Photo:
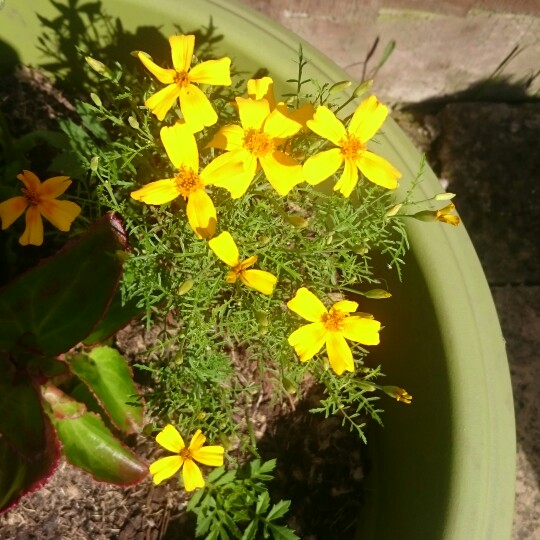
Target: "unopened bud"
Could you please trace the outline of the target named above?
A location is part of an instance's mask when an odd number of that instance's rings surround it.
[[[97,107],[102,107],[102,102],[98,95],[92,92],[91,94],[90,92],[90,97],[91,99]]]
[[[178,295],[183,295],[190,291],[193,286],[194,282],[194,280],[190,278],[186,280],[179,286],[178,291],[177,290]]]
[[[332,94],[341,92],[348,88],[352,84],[351,81],[346,80],[335,83],[331,86],[328,93]]]
[[[362,294],[366,297],[373,299],[383,299],[390,298],[392,295],[387,291],[383,289],[372,289]]]
[[[402,207],[403,205],[402,203],[398,203],[390,208],[386,213],[385,216],[387,217],[391,217],[396,215]]]
[[[89,56],[86,56],[85,59],[89,66],[96,72],[102,75],[107,78],[113,78],[113,71],[100,61],[93,58]]]
[[[357,86],[353,92],[353,97],[358,98],[365,94],[371,87],[374,83],[373,79],[370,79],[363,82],[359,85]]]
[[[412,396],[404,389],[396,386],[383,386],[382,388],[385,393],[391,397],[406,404],[410,404],[412,400]]]

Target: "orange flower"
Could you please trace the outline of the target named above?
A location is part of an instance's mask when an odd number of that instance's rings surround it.
[[[81,211],[81,207],[72,201],[56,200],[72,183],[68,176],[59,176],[50,178],[42,183],[34,173],[25,169],[16,177],[26,185],[22,190],[23,196],[14,197],[0,203],[0,216],[3,230],[7,228],[26,211],[26,228],[19,240],[20,245],[42,245],[44,236],[42,216],[57,228],[62,231],[69,231],[71,224]]]

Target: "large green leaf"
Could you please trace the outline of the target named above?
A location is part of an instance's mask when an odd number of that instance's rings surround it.
[[[132,375],[125,359],[117,350],[106,346],[94,348],[87,353],[77,355],[68,359],[72,372],[84,382],[96,396],[100,403],[110,416],[115,425],[126,433],[138,432],[142,428],[143,416],[143,408],[132,404],[140,397],[132,379]]]
[[[127,486],[141,481],[148,475],[148,467],[118,440],[105,425],[98,415],[86,411],[79,415],[68,414],[75,410],[74,401],[68,396],[52,385],[43,388],[43,396],[51,406],[51,418],[63,447],[63,452],[69,462],[74,465],[91,474],[95,480]],[[81,403],[76,406],[84,407]]]
[[[0,513],[11,507],[25,494],[43,485],[54,470],[60,455],[59,445],[53,428],[49,420],[45,416],[44,423],[44,436],[41,440],[43,446],[29,459],[20,454],[16,449],[11,446],[6,438],[0,436]]]
[[[109,214],[95,223],[82,238],[68,245],[57,253],[0,290],[0,349],[10,350],[17,355],[29,351],[53,356],[66,351],[88,335],[98,320],[104,313],[116,289],[121,270],[121,261],[115,253],[125,248],[125,235],[118,220]]]

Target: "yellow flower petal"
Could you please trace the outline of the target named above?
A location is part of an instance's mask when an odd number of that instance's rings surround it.
[[[31,171],[27,170],[23,170],[23,172],[17,175],[17,178],[24,183],[26,188],[32,191],[37,192],[40,190],[41,183],[37,175]]]
[[[162,68],[153,62],[146,53],[139,51],[137,55],[139,59],[143,64],[161,83],[169,85],[173,83],[175,78],[176,74],[175,70]]]
[[[326,345],[329,362],[333,370],[337,375],[341,375],[345,371],[354,371],[354,364],[351,350],[344,337],[339,332],[328,332],[326,339]]]
[[[355,162],[349,159],[344,159],[344,169],[340,178],[334,187],[334,190],[339,190],[345,197],[349,197],[357,184],[358,180],[358,168]]]
[[[189,126],[184,123],[177,123],[170,127],[163,127],[160,132],[160,137],[169,158],[175,168],[179,169],[183,167],[191,169],[197,173],[199,169],[199,155],[196,140]]]
[[[236,101],[238,106],[240,119],[242,126],[244,130],[253,129],[260,130],[264,121],[270,113],[269,103],[265,99],[259,100],[253,100],[240,97],[236,97]]]
[[[43,232],[43,224],[41,216],[37,206],[30,206],[27,210],[25,215],[26,221],[26,227],[18,242],[22,245],[29,245],[29,244],[38,246],[42,245],[44,233]]]
[[[199,450],[204,444],[206,440],[206,438],[202,433],[200,429],[198,429],[193,436],[190,442],[189,449],[190,451]]]
[[[301,124],[303,129],[306,130],[307,128],[307,121],[313,119],[315,113],[315,109],[311,103],[308,103],[295,110],[289,112],[289,118]]]
[[[180,193],[173,179],[163,179],[148,184],[130,194],[133,199],[144,202],[147,204],[159,205],[169,202],[178,197]]]
[[[244,161],[247,156],[247,152],[242,150],[238,151],[227,152],[217,157],[208,164],[200,174],[201,179],[205,185],[215,185],[222,186],[222,182],[226,182],[233,178],[244,174]]]
[[[153,95],[145,101],[145,106],[151,110],[153,114],[155,114],[158,120],[162,121],[179,96],[180,94],[180,88],[175,84],[170,84]]]
[[[279,195],[284,196],[288,194],[292,188],[302,182],[304,179],[301,165],[292,157],[280,151],[274,151],[274,153],[258,158],[268,181]]]
[[[269,77],[265,77],[258,79],[250,79],[247,83],[247,91],[249,98],[257,100],[266,99],[269,104],[270,110],[273,110],[276,106],[273,87],[273,80]]]
[[[216,181],[213,181],[213,185],[227,189],[230,193],[232,198],[236,199],[244,195],[255,176],[257,168],[258,160],[252,154],[245,150],[235,150],[228,153],[232,163],[238,160],[242,161],[244,169],[243,173]]]
[[[151,464],[149,467],[149,471],[153,477],[154,484],[158,485],[164,480],[171,477],[176,474],[183,464],[183,459],[177,455],[175,456],[169,456],[159,459]]]
[[[380,322],[375,320],[356,316],[350,316],[343,320],[341,332],[345,338],[366,345],[377,345],[380,341],[379,333],[381,326]]]
[[[220,446],[208,446],[192,452],[193,459],[205,465],[216,467],[219,467],[223,465],[224,448]]]
[[[358,303],[353,301],[345,300],[344,300],[336,302],[333,306],[332,305],[333,309],[338,310],[345,313],[351,313],[356,311],[358,307]]]
[[[344,159],[340,148],[335,148],[330,150],[324,151],[309,157],[303,165],[303,174],[306,181],[311,185],[315,185],[323,181],[335,173],[343,163]]]
[[[59,176],[50,178],[45,181],[39,186],[38,191],[40,198],[44,198],[48,199],[55,198],[59,196],[65,192],[72,182],[69,176]]]
[[[292,333],[288,339],[288,343],[294,348],[296,353],[299,357],[300,361],[304,362],[310,359],[321,350],[325,342],[327,331],[321,322],[315,322],[301,327]]]
[[[302,127],[299,123],[292,120],[281,112],[278,108],[275,108],[264,121],[263,131],[272,138],[284,139],[290,137],[300,131]]]
[[[238,265],[239,269],[240,270],[244,270],[254,265],[257,261],[258,260],[258,256],[254,255],[256,256],[251,256],[246,259],[243,261]]]
[[[191,64],[194,49],[195,39],[195,35],[182,35],[178,36],[170,36],[169,41],[171,49],[171,54],[174,68],[178,73],[188,72]]]
[[[207,145],[209,147],[230,151],[243,149],[243,141],[245,133],[241,126],[235,125],[229,125],[221,128]]]
[[[231,82],[230,71],[231,59],[227,57],[215,60],[209,60],[198,64],[191,69],[189,73],[190,81],[200,84],[217,85],[230,86]]]
[[[214,234],[217,221],[217,216],[215,207],[209,195],[204,190],[198,190],[189,195],[186,210],[188,221],[193,230],[198,238],[211,238]]]
[[[205,484],[200,468],[191,460],[186,460],[184,464],[183,471],[183,476],[184,484],[186,491],[190,492],[197,488],[202,488]]]
[[[42,200],[38,207],[41,214],[44,217],[54,226],[61,231],[69,231],[72,223],[81,211],[80,206],[73,202],[69,201],[52,199],[50,200]]]
[[[322,302],[310,291],[306,288],[302,287],[296,293],[296,295],[286,304],[290,309],[305,319],[311,322],[320,322],[323,315],[328,312]]]
[[[240,276],[241,281],[247,286],[266,295],[271,295],[273,292],[277,281],[277,277],[268,272],[256,269],[250,269],[242,272]]]
[[[225,231],[208,241],[209,246],[217,257],[230,267],[236,267],[239,263],[239,251],[232,237],[228,231]]]
[[[376,184],[389,189],[395,189],[398,185],[397,179],[401,177],[401,173],[396,169],[387,161],[383,158],[368,151],[365,151],[356,161],[357,166],[368,180]]]
[[[3,230],[7,228],[17,219],[22,215],[28,206],[28,202],[26,198],[22,196],[17,196],[0,203],[0,218],[2,222],[2,228]]]
[[[175,453],[179,453],[185,446],[183,439],[177,429],[171,424],[167,424],[160,432],[156,437],[156,442],[166,449],[170,451]]]
[[[388,114],[388,108],[379,102],[375,96],[370,96],[359,105],[354,114],[349,125],[348,131],[356,136],[364,143],[373,137],[383,124]]]
[[[334,113],[324,106],[319,106],[314,114],[313,119],[306,122],[308,127],[314,132],[324,138],[333,142],[336,146],[340,146],[340,141],[346,136],[346,130],[342,123],[337,118]]]
[[[191,127],[192,131],[200,131],[204,127],[214,125],[217,121],[218,117],[207,96],[197,87],[191,84],[186,87],[181,88],[179,97],[181,110],[185,120]]]

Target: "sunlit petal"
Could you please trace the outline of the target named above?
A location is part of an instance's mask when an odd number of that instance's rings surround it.
[[[350,316],[343,320],[342,325],[342,334],[348,339],[366,345],[377,345],[380,341],[379,333],[381,326],[380,322],[375,320],[356,316]]]
[[[71,184],[72,182],[69,176],[59,176],[50,178],[45,181],[39,186],[38,191],[40,198],[44,198],[48,199],[57,197],[64,193]]]
[[[351,313],[356,311],[358,307],[358,303],[353,301],[347,300],[337,301],[333,306],[333,309],[338,310],[345,313]]]
[[[323,315],[328,312],[322,302],[310,291],[306,288],[302,287],[296,293],[296,295],[286,304],[290,309],[305,319],[311,322],[320,322]]]
[[[154,63],[149,57],[146,53],[139,51],[137,55],[139,59],[143,64],[161,83],[169,85],[173,83],[175,78],[176,74],[175,70],[162,68]]]
[[[195,39],[195,35],[181,35],[177,36],[170,36],[169,39],[173,64],[175,70],[180,73],[184,72],[188,72],[191,64],[194,49]]]
[[[171,201],[181,195],[174,179],[163,179],[148,184],[130,194],[133,199],[144,202],[147,204],[160,205]]]
[[[333,190],[339,190],[345,197],[349,197],[354,189],[358,182],[358,168],[355,162],[350,159],[345,158],[344,163],[344,168],[341,177],[335,185]]]
[[[283,196],[287,195],[292,188],[302,182],[304,179],[301,165],[292,157],[280,151],[274,151],[274,153],[258,158],[268,181],[279,195]]]
[[[27,170],[23,170],[23,172],[17,175],[17,178],[23,182],[28,190],[35,192],[39,192],[40,187],[41,183],[39,179],[36,174],[31,171]]]
[[[222,186],[221,182],[226,182],[233,178],[244,174],[244,162],[247,153],[244,150],[227,152],[217,157],[208,164],[200,174],[201,179],[205,185],[215,185]]]
[[[231,59],[225,56],[224,58],[202,62],[196,65],[190,70],[189,75],[190,81],[200,84],[231,86],[230,67]]]
[[[357,166],[368,180],[376,184],[389,189],[396,189],[398,185],[397,179],[401,177],[401,173],[395,168],[385,159],[366,150],[356,161]]]
[[[217,122],[218,117],[207,96],[199,88],[192,84],[180,89],[180,106],[186,123],[190,124],[192,131],[200,131],[204,126],[211,126]]]
[[[338,120],[334,113],[324,106],[319,106],[314,114],[313,119],[306,122],[308,127],[315,133],[339,146],[340,142],[346,134],[346,130],[340,120]]]
[[[74,202],[63,200],[49,199],[51,200],[43,200],[38,207],[41,214],[44,217],[53,225],[61,231],[69,231],[72,223],[81,211],[81,207]]]
[[[27,199],[23,196],[19,196],[8,199],[0,204],[0,218],[2,222],[2,228],[3,230],[7,228],[17,219],[23,214],[26,209],[28,205]]]
[[[252,181],[256,173],[257,165],[258,161],[252,154],[245,150],[239,150],[230,152],[231,155],[229,159],[232,161],[239,160],[243,161],[244,172],[235,176],[221,179],[219,182],[214,181],[213,184],[219,187],[223,187],[229,191],[233,199],[236,199],[244,195]]]
[[[263,77],[259,79],[249,79],[247,83],[247,91],[249,98],[257,100],[262,99],[266,99],[269,104],[270,110],[273,110],[276,106],[273,87],[274,84],[272,78],[268,77]]]
[[[381,104],[375,96],[370,96],[360,104],[354,113],[348,128],[349,132],[354,134],[364,143],[373,137],[383,124],[388,114],[388,109],[385,105]]]
[[[315,112],[315,108],[311,103],[307,103],[302,106],[298,109],[289,112],[288,116],[293,120],[301,124],[304,130],[308,129],[307,126],[307,121],[313,119]]]
[[[207,446],[194,451],[192,450],[193,459],[203,464],[215,467],[219,467],[223,465],[224,448],[220,446]]]
[[[256,264],[258,257],[256,254],[255,256],[251,256],[244,260],[239,264],[239,270],[244,270]]]
[[[154,484],[158,485],[164,480],[176,474],[183,464],[183,459],[177,455],[175,456],[169,456],[159,459],[151,464],[149,467],[149,471],[153,477]]]
[[[235,150],[243,149],[243,141],[245,133],[244,129],[237,125],[229,125],[221,128],[207,145],[209,147],[217,148],[230,151]]]
[[[351,350],[344,337],[339,332],[328,332],[326,339],[326,345],[329,362],[333,370],[337,375],[341,375],[345,371],[354,371],[354,363]]]
[[[175,453],[179,453],[185,446],[183,439],[177,429],[171,424],[167,424],[160,432],[156,437],[156,442],[166,449],[170,451]]]
[[[193,436],[190,442],[189,449],[192,452],[200,449],[204,444],[206,440],[206,438],[202,433],[200,429],[198,429]]]
[[[299,357],[300,361],[304,362],[310,359],[321,350],[325,342],[327,331],[321,322],[316,322],[301,327],[292,333],[288,339],[288,343],[294,348],[296,353]]]
[[[333,148],[333,149],[321,152],[310,157],[306,161],[303,165],[303,174],[306,181],[311,185],[315,185],[323,181],[335,173],[343,163],[344,159],[340,148]]]
[[[42,245],[44,236],[43,227],[43,223],[40,212],[36,206],[29,206],[25,214],[26,224],[25,230],[19,240],[20,245],[34,245],[38,246]]]
[[[168,156],[175,168],[179,169],[183,167],[190,169],[196,172],[199,170],[199,155],[196,140],[190,128],[187,124],[178,122],[171,127],[163,127],[160,132],[160,137]]]
[[[209,195],[204,190],[198,190],[189,195],[186,210],[188,221],[193,230],[198,238],[211,238],[214,234],[217,221],[217,216],[215,207]]]
[[[240,97],[236,97],[236,101],[238,106],[241,123],[244,130],[253,129],[260,130],[264,121],[270,113],[268,101],[264,99],[260,100],[253,100]]]
[[[277,277],[268,272],[256,269],[249,269],[244,271],[240,275],[240,279],[245,285],[266,295],[271,295],[273,292],[277,281]]]
[[[184,462],[183,472],[184,488],[189,492],[195,489],[204,487],[205,483],[200,469],[193,461],[188,459]]]
[[[299,123],[294,121],[284,114],[276,107],[268,116],[264,122],[263,131],[272,138],[284,139],[290,137],[298,132],[303,127]]]
[[[160,121],[163,120],[170,109],[175,103],[180,94],[180,88],[175,84],[170,84],[153,95],[145,101],[145,106],[152,111]]]
[[[216,256],[226,264],[231,267],[233,267],[239,264],[239,251],[232,237],[228,231],[224,231],[214,238],[209,240],[208,244]]]

